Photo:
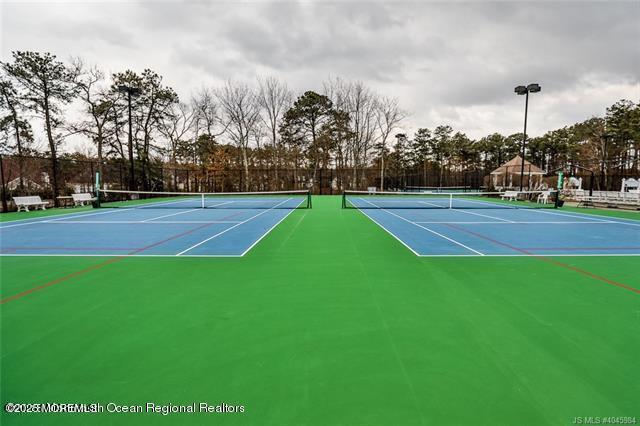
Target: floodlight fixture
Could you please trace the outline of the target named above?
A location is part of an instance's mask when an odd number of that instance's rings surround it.
[[[527,90],[531,93],[541,92],[541,88],[540,85],[536,83],[532,83],[527,86]]]
[[[520,85],[522,86],[517,86],[514,91],[519,95],[525,95],[527,92],[527,87]]]

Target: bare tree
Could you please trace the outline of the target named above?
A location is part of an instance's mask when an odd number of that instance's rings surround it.
[[[213,91],[207,88],[203,88],[193,97],[191,102],[194,113],[194,139],[197,139],[201,131],[210,137],[214,138],[223,134],[227,127],[219,107],[216,95]]]
[[[168,148],[171,164],[173,168],[172,187],[175,191],[177,179],[176,171],[177,159],[177,154],[181,144],[189,140],[190,133],[194,130],[197,119],[197,111],[187,104],[181,102],[177,104],[173,104],[166,118],[159,123],[160,132],[166,137],[168,144]]]
[[[380,150],[380,161],[381,165],[380,174],[380,190],[384,191],[384,171],[385,167],[384,162],[384,157],[387,146],[387,142],[389,137],[403,119],[406,118],[406,112],[400,109],[397,98],[383,97],[376,102],[376,121],[379,139],[378,142],[378,146]]]
[[[364,178],[364,168],[368,165],[370,151],[377,137],[377,124],[376,120],[378,97],[375,93],[361,82],[347,82],[339,78],[333,78],[324,83],[325,93],[333,100],[335,109],[345,112],[349,115],[350,138],[343,149],[342,146],[339,151],[348,156],[353,170],[352,177],[352,186],[358,186],[359,179],[358,171],[362,170]]]
[[[260,107],[255,91],[246,84],[237,82],[228,81],[225,85],[217,91],[217,96],[221,107],[229,124],[228,128],[230,137],[234,143],[241,150],[244,173],[244,188],[247,192],[249,187],[248,170],[248,157],[247,152],[252,131],[260,119]]]
[[[377,95],[374,93],[361,82],[353,82],[351,85],[347,99],[347,111],[352,121],[353,136],[353,146],[351,151],[353,156],[353,185],[358,187],[358,170],[362,169],[364,171],[368,161],[368,155],[374,141],[376,128],[376,115]]]
[[[71,128],[86,135],[95,143],[97,149],[98,171],[101,176],[103,172],[104,152],[104,146],[115,135],[116,127],[112,125],[115,121],[115,115],[119,113],[118,102],[120,97],[118,93],[111,91],[108,82],[106,82],[105,75],[96,65],[87,69],[80,58],[75,58],[73,63],[78,75],[76,83],[79,90],[79,97],[85,108],[85,112],[89,115],[88,119],[72,125]]]
[[[267,128],[271,138],[271,143],[273,150],[273,164],[275,171],[275,181],[278,182],[278,169],[280,165],[280,155],[281,155],[278,136],[279,123],[285,112],[291,105],[293,101],[293,94],[286,84],[274,77],[269,77],[265,78],[258,78],[259,91],[258,92],[258,100],[262,110],[262,114],[261,118]]]

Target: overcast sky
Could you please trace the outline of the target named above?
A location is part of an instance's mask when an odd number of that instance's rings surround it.
[[[286,81],[297,92],[322,89],[322,81],[333,75],[363,82],[381,94],[398,97],[402,106],[411,114],[405,123],[405,130],[411,134],[418,128],[448,124],[474,138],[497,132],[508,134],[521,131],[525,98],[513,94],[515,85],[538,82],[543,91],[530,97],[530,132],[532,136],[606,112],[605,108],[621,98],[640,100],[640,1],[560,2],[375,2],[357,1],[307,2],[113,1],[29,1],[9,2],[1,0],[1,58],[6,62],[13,50],[49,51],[64,59],[78,55],[110,72],[151,68],[163,76],[185,101],[198,87],[216,85],[230,78],[253,81],[257,75],[274,75]]]

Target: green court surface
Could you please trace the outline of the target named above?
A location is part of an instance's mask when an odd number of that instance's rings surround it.
[[[0,257],[3,304],[1,308],[1,404],[37,402],[183,405],[202,402],[245,406],[243,414],[35,414],[2,414],[2,425],[170,424],[325,425],[571,425],[576,417],[634,417],[640,423],[640,294],[618,284],[640,290],[640,260],[636,257],[585,257],[419,258],[357,210],[340,210],[340,197],[314,197],[312,210],[296,210],[243,258],[192,258]],[[637,213],[604,212],[608,215],[637,218]],[[6,301],[12,296],[35,288],[34,292]]]

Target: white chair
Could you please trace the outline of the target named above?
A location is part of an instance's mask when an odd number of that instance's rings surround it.
[[[549,202],[549,198],[551,194],[551,192],[552,191],[548,190],[540,193],[537,197],[537,203],[547,204]]]

